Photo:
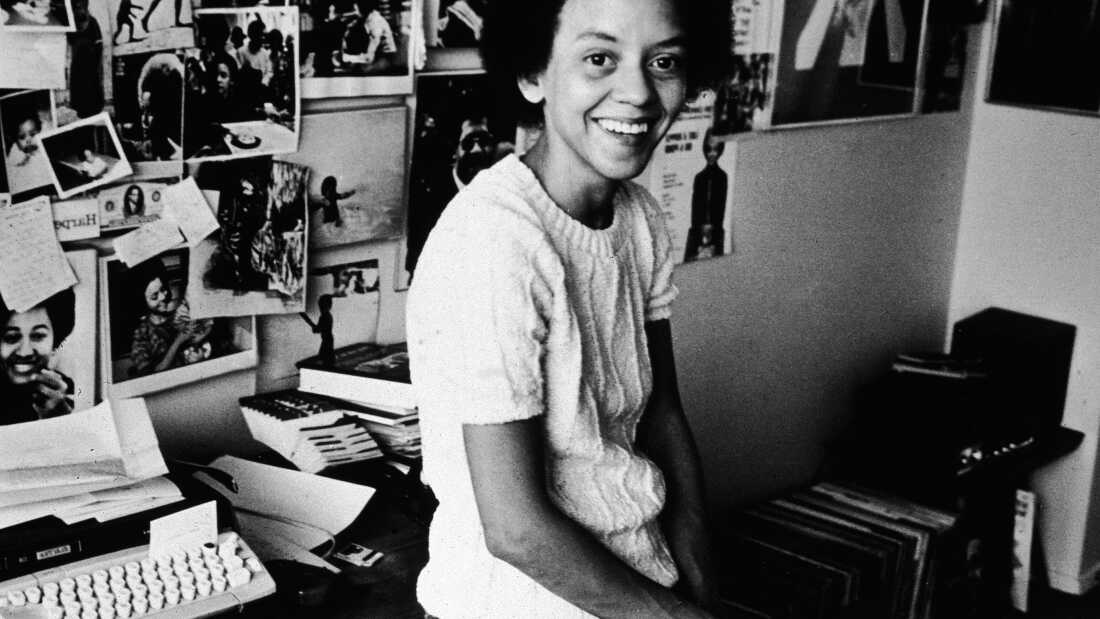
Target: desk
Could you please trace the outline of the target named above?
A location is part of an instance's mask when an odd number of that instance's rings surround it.
[[[378,490],[363,513],[344,531],[337,536],[336,548],[353,541],[384,553],[384,557],[370,568],[348,568],[335,578],[325,602],[319,606],[296,605],[292,600],[292,593],[285,584],[285,574],[272,570],[278,589],[275,595],[250,605],[242,615],[247,619],[271,618],[308,619],[326,618],[341,619],[375,618],[398,619],[423,619],[425,613],[416,601],[415,586],[417,576],[427,561],[427,525],[435,504],[434,498],[419,482],[415,473],[407,478],[395,475],[392,468],[376,461],[347,465],[325,472],[326,476],[369,485]],[[253,460],[279,465],[281,459],[273,453]]]

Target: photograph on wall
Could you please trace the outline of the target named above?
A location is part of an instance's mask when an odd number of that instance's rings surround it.
[[[112,82],[111,78],[112,62],[109,27],[111,16],[106,2],[92,2],[88,0],[72,0],[75,19],[75,31],[66,35],[63,47],[67,48],[61,63],[65,79],[54,92],[58,125],[65,125],[80,119],[93,116],[103,111],[106,102],[111,99]]]
[[[116,129],[127,158],[132,164],[154,161],[178,161],[182,160],[184,57],[182,53],[168,52],[150,52],[113,57],[113,100]]]
[[[74,31],[74,21],[73,10],[69,0],[4,0],[0,5],[0,30],[40,33],[62,33]]]
[[[736,158],[736,142],[727,142],[715,135],[711,125],[715,97],[713,92],[705,91],[696,100],[689,102],[656,149],[647,170],[641,177],[648,180],[648,187],[663,213],[672,241],[671,250],[675,263],[690,262],[732,253],[732,212],[730,207]]]
[[[995,9],[994,49],[989,74],[987,100],[992,103],[1031,107],[1074,113],[1100,114],[1100,24],[1100,0],[1085,0],[1069,3],[1059,3],[1013,0],[1000,0]]]
[[[428,48],[476,48],[480,41],[486,0],[424,0],[424,31],[425,43]]]
[[[191,2],[187,0],[145,0],[138,2],[131,0],[107,0],[111,18],[110,36],[114,55],[147,54],[151,52],[192,47],[195,40],[192,24]]]
[[[276,157],[281,160],[308,166],[311,170],[309,185],[309,215],[310,247],[317,248],[396,237],[404,234],[405,196],[406,107],[389,108],[308,115],[302,118],[302,138],[297,153]]]
[[[925,0],[786,0],[781,25],[780,47],[776,69],[775,98],[771,121],[772,127],[813,123],[851,121],[877,117],[907,115],[916,112],[917,78],[925,16]]]
[[[101,341],[104,393],[117,397],[129,397],[152,392],[233,370],[254,366],[256,359],[255,332],[252,318],[225,318],[199,319],[192,316],[187,279],[189,257],[187,248],[180,247],[128,269],[116,256],[100,258],[100,267],[102,322]]]
[[[62,290],[23,312],[14,312],[0,299],[0,320],[3,324],[3,337],[0,341],[0,358],[3,368],[0,378],[0,401],[4,402],[4,412],[0,414],[0,425],[16,423],[59,416],[89,408],[95,404],[96,380],[95,367],[97,270],[95,249],[67,251],[65,255],[78,280],[75,286]]]
[[[31,90],[5,96],[0,99],[0,141],[3,147],[8,193],[19,194],[52,184],[49,161],[36,138],[41,133],[52,130],[56,125],[53,95],[51,90]]]
[[[166,187],[174,182],[174,179],[160,179],[158,180],[133,180],[100,188],[96,196],[102,232],[109,232],[127,230],[160,219],[164,206],[164,192]]]
[[[104,113],[40,134],[38,138],[48,160],[53,183],[60,197],[64,198],[109,183],[132,173],[132,168],[126,158],[108,113]]]
[[[199,49],[187,51],[184,58],[185,76],[183,156],[188,160],[222,160],[293,152],[297,150],[299,130],[299,92],[297,57],[298,35],[298,7],[257,7],[250,9],[196,9],[195,18]],[[237,48],[232,40],[237,29],[246,35]]]
[[[484,73],[438,73],[417,76],[414,134],[413,138],[407,227],[406,271],[413,274],[422,246],[446,204],[478,173],[515,150],[516,121],[493,95]]]
[[[217,191],[216,214],[220,230],[197,244],[192,250],[189,277],[192,314],[198,317],[255,315],[302,312],[305,306],[308,188],[310,173],[309,167],[261,158],[223,163],[208,163],[193,167],[192,174],[201,190]]]
[[[261,330],[261,347],[265,352],[257,370],[257,391],[296,387],[298,375],[296,363],[304,358],[322,353],[323,346],[339,347],[356,343],[375,341],[378,333],[382,287],[389,287],[393,253],[385,244],[360,244],[342,246],[323,253],[312,254],[307,277],[307,301],[303,313],[266,317]]]
[[[408,93],[412,91],[413,49],[412,24],[413,0],[301,0],[301,73],[304,98],[346,97]]]

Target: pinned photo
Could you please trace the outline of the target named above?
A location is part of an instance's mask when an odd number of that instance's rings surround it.
[[[480,41],[486,0],[425,0],[424,11],[425,44],[430,48],[466,48],[477,47]]]
[[[99,190],[97,197],[102,231],[106,232],[124,230],[160,219],[164,208],[164,194],[168,181],[161,182],[151,181],[135,181],[104,187]]]
[[[59,197],[64,198],[109,183],[132,173],[132,169],[124,153],[108,114],[105,112],[39,135],[39,141],[49,162],[53,183],[57,190]]]
[[[104,393],[113,397],[129,397],[159,390],[233,370],[254,366],[256,362],[255,329],[251,318],[227,318],[197,319],[192,316],[187,280],[189,254],[185,247],[168,251],[133,268],[128,268],[116,257],[100,258],[102,325],[102,352]]]
[[[301,73],[305,98],[344,97],[410,93],[412,89],[412,3],[392,0],[304,0],[300,3],[302,19]]]
[[[197,244],[192,250],[189,277],[193,311],[196,316],[234,316],[301,312],[305,307],[306,291],[307,187],[311,170],[304,166],[258,158],[236,162],[202,164],[192,173],[200,189],[218,191],[216,214],[220,230]]]
[[[41,32],[70,32],[74,30],[74,20],[72,7],[69,0],[3,0],[0,4],[0,29],[16,31]]]
[[[117,132],[127,159],[132,163],[155,161],[182,161],[184,55],[171,52],[153,52],[113,57],[113,90],[114,116]]]
[[[52,130],[56,126],[53,96],[51,90],[33,90],[6,96],[0,99],[0,142],[3,146],[5,172],[10,193],[18,194],[52,184],[49,161],[36,138],[41,133]]]
[[[194,45],[194,33],[192,27],[191,2],[182,0],[148,0],[144,2],[135,2],[131,0],[107,0],[112,20],[111,35],[114,55],[119,56],[161,50],[191,47]]]
[[[184,158],[188,160],[221,160],[293,152],[297,150],[299,129],[299,92],[297,58],[298,30],[298,7],[259,7],[250,9],[205,9],[196,11],[195,18],[201,48],[187,52],[185,57]],[[241,42],[238,48],[234,42],[234,35]]]

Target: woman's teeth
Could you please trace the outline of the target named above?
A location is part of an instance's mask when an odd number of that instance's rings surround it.
[[[628,122],[606,119],[599,119],[597,122],[602,128],[610,132],[629,135],[635,135],[645,133],[648,129],[648,123],[644,122]]]

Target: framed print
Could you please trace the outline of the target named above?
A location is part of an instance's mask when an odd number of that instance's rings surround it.
[[[1100,25],[1100,0],[1078,0],[1074,2],[1044,2],[1036,0],[1000,0],[996,6],[992,56],[987,93],[988,103],[1011,105],[1090,115],[1100,114]]]
[[[114,181],[132,173],[132,168],[126,158],[111,120],[105,111],[92,117],[78,121],[39,135],[38,139],[49,163],[53,182],[59,197],[65,198]]]
[[[157,391],[231,371],[256,366],[255,326],[253,317],[194,319],[190,313],[187,285],[188,249],[181,247],[164,253],[131,269],[114,256],[100,258],[101,302],[101,362],[104,394],[114,397],[131,397]]]
[[[96,332],[97,274],[95,249],[67,251],[65,255],[78,280],[75,286],[62,290],[23,312],[15,312],[0,299],[0,325],[3,329],[3,338],[0,342],[0,398],[4,403],[0,426],[61,415],[90,408],[96,403],[96,363],[95,346]],[[45,396],[44,388],[51,388],[59,393],[56,397]]]
[[[36,138],[39,134],[52,130],[57,124],[52,90],[30,90],[0,97],[0,134],[4,157],[4,163],[9,191],[13,194],[19,194],[52,184],[49,161]]]
[[[185,74],[183,156],[184,160],[224,160],[296,152],[299,138],[300,91],[297,52],[299,18],[298,7],[256,7],[248,9],[201,9],[195,11],[196,32],[202,46],[196,50],[186,50],[183,61]],[[247,33],[239,48],[232,42],[233,32]]]
[[[349,97],[411,93],[413,85],[413,9],[419,2],[391,0],[301,0],[301,32],[300,69],[304,98]]]
[[[406,176],[405,165],[407,109],[402,107],[306,115],[302,120],[303,136],[297,153],[276,157],[280,160],[307,166],[311,169],[309,184],[309,242],[313,249],[357,242],[393,238],[401,235],[404,229]]]
[[[775,100],[770,121],[772,127],[851,121],[915,114],[916,110],[924,28],[927,15],[927,0],[785,0],[776,70]]]

